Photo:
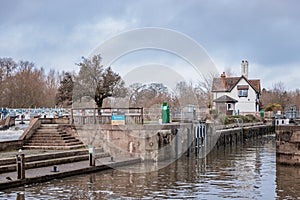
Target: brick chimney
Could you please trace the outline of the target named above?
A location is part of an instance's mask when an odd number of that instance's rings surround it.
[[[221,81],[223,88],[226,88],[226,76],[224,71],[221,75]]]
[[[247,60],[243,61],[245,60],[242,60],[241,67],[241,76],[243,76],[247,78],[248,78],[248,68],[249,64]]]

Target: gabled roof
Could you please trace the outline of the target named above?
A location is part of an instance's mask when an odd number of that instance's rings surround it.
[[[258,79],[252,80],[248,80],[247,78],[243,76],[239,77],[226,77],[225,76],[216,78],[213,79],[212,92],[230,92],[238,83],[241,79],[245,79],[252,88],[258,93],[260,93],[260,80]]]
[[[219,103],[234,103],[238,102],[238,101],[226,95],[224,95],[214,100],[214,102]]]
[[[258,79],[254,79],[256,80],[248,80],[250,84],[254,89],[257,93],[261,91],[260,84],[260,80]]]
[[[224,81],[225,81],[224,84],[222,80],[223,78],[214,78],[213,81],[212,91],[231,91],[233,87],[237,84],[240,79],[240,77],[224,77]]]

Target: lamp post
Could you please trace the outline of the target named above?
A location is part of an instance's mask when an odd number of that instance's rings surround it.
[[[17,179],[25,179],[25,161],[24,157],[25,157],[23,153],[22,154],[22,149],[19,149],[19,153],[16,155],[17,169]]]
[[[89,165],[91,166],[95,166],[95,158],[94,151],[95,151],[93,146],[89,146],[88,148],[89,152]]]

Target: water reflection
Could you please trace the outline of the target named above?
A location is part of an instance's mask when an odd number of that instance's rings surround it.
[[[150,166],[142,164],[126,167],[128,173],[121,171],[113,170],[67,178],[62,180],[55,180],[45,183],[32,185],[25,187],[7,190],[0,194],[0,198],[9,199],[120,199],[151,199],[155,198],[164,199],[219,199],[221,198],[230,199],[234,198],[239,199],[296,199],[300,194],[299,180],[300,176],[300,169],[277,165],[277,172],[276,172],[275,149],[275,144],[274,137],[267,136],[255,141],[248,141],[243,145],[229,147],[216,149],[203,159],[199,159],[193,155],[189,159],[184,155],[181,159],[167,167],[154,172],[135,174],[136,168],[144,168]]]
[[[300,199],[300,167],[293,166],[289,166],[279,165],[278,163],[277,168],[276,175],[277,191],[277,195],[279,199]]]

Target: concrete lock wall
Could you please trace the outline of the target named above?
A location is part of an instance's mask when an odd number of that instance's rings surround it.
[[[193,123],[183,123],[163,125],[124,125],[120,126],[104,125],[88,125],[76,126],[77,132],[81,140],[87,145],[91,145],[97,148],[101,148],[106,152],[110,153],[110,155],[114,157],[121,156],[132,156],[139,157],[144,160],[150,160],[154,161],[178,158],[185,153],[198,153],[204,154],[208,153],[211,149],[245,142],[246,140],[258,137],[267,134],[274,133],[274,127],[266,125],[253,126],[249,127],[240,127],[221,130],[215,130],[215,126],[212,124],[200,124],[198,121]]]
[[[270,125],[261,125],[245,127],[239,127],[227,129],[218,130],[214,130],[215,127],[211,124],[207,124],[207,143],[206,147],[207,151],[208,151],[214,148],[225,147],[229,145],[233,145],[240,144],[246,142],[248,141],[246,140],[254,139],[261,136],[274,133],[274,127]]]
[[[184,153],[188,147],[188,134],[187,136],[188,129],[192,129],[193,124],[189,123],[185,124],[152,125],[126,125],[122,126],[102,125],[86,125],[76,126],[77,132],[81,140],[87,145],[91,145],[96,148],[100,148],[109,153],[114,157],[117,156],[137,156],[145,160],[151,160],[155,161],[178,157]],[[190,144],[193,138],[189,138]],[[191,133],[189,137],[193,137]]]
[[[300,126],[278,126],[276,132],[276,161],[279,163],[283,164],[296,165],[300,165]]]

